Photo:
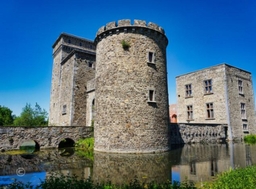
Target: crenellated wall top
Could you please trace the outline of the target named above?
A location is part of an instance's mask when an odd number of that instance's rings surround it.
[[[158,25],[152,22],[148,22],[148,23],[144,20],[137,20],[135,19],[133,23],[132,23],[130,19],[125,19],[121,20],[115,21],[110,22],[103,26],[99,28],[98,32],[97,32],[95,41],[97,42],[99,39],[103,37],[107,34],[112,34],[122,32],[122,31],[127,32],[129,28],[132,32],[134,32],[139,28],[152,31],[154,32],[154,31],[159,34],[161,34],[166,37],[164,29]]]

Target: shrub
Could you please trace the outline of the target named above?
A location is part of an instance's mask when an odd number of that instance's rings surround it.
[[[244,140],[245,142],[251,144],[255,144],[256,142],[256,135],[251,134],[246,136],[245,135]]]
[[[124,50],[128,50],[130,47],[130,45],[127,41],[123,40],[122,39],[121,43]]]
[[[90,137],[92,138],[81,139],[76,142],[75,145],[76,154],[80,156],[85,157],[91,160],[95,159],[94,158],[93,154],[94,142],[94,138]]]
[[[250,189],[255,188],[256,184],[256,166],[248,166],[250,167],[243,168],[229,169],[231,170],[222,173],[217,176],[216,180],[212,182],[208,182],[204,183],[202,188],[207,189]]]

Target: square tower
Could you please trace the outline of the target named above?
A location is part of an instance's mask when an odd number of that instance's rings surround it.
[[[89,40],[71,35],[70,34],[62,33],[53,45],[53,60],[52,83],[50,103],[49,120],[49,125],[60,126],[83,125],[85,126],[89,124],[86,115],[87,111],[88,95],[87,82],[95,78],[95,63],[96,59],[94,42]],[[91,97],[88,99],[92,99]]]

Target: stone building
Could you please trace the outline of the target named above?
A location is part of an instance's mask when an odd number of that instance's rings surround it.
[[[132,24],[130,20],[120,20],[117,22],[111,22],[99,29],[94,42],[86,39],[63,33],[59,37],[53,45],[53,69],[49,124],[58,126],[81,125],[89,126],[94,122],[95,150],[99,151],[120,152],[147,152],[166,151],[169,149],[168,140],[168,129],[169,117],[167,83],[166,52],[166,48],[168,41],[163,29],[154,23],[136,20]]]
[[[255,117],[254,96],[253,91],[252,76],[250,72],[234,67],[224,63],[219,65],[182,75],[176,77],[177,97],[177,115],[179,123],[211,125],[227,125],[224,129],[228,139],[231,140],[242,139],[244,135],[256,132]]]
[[[96,54],[95,50],[96,48],[94,42],[89,40],[64,33],[62,33],[53,45],[53,59],[52,82],[50,101],[49,121],[49,125],[58,126],[79,126],[83,125],[87,126],[91,125],[93,107],[94,103],[94,86],[95,68]]]

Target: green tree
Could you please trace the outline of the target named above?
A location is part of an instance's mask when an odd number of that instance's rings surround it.
[[[23,109],[20,116],[16,117],[14,121],[14,125],[17,126],[46,126],[48,125],[47,116],[49,114],[36,103],[35,107],[33,109],[30,104],[26,104],[26,105]]]
[[[12,111],[8,108],[3,106],[0,106],[0,126],[9,126],[13,124],[14,119],[14,115],[12,115]]]

